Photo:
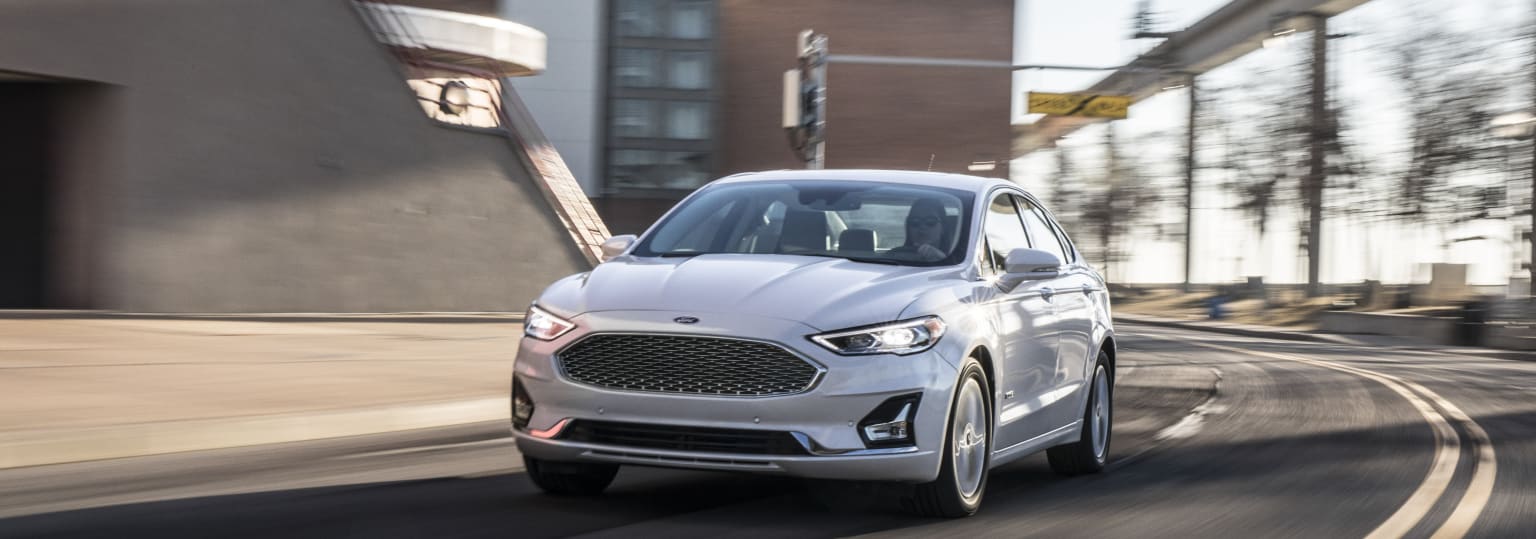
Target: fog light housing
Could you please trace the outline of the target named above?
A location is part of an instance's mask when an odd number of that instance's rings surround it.
[[[866,447],[873,448],[902,447],[915,445],[915,418],[921,398],[920,393],[891,397],[878,406],[858,423],[858,432]]]
[[[518,430],[526,430],[536,407],[519,379],[514,376],[512,384],[511,409],[511,418],[513,427]]]

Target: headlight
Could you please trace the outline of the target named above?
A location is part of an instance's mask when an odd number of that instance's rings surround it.
[[[945,333],[946,325],[937,315],[903,321],[818,335],[810,337],[814,342],[836,353],[844,355],[860,355],[890,353],[899,355],[919,352],[932,347]]]
[[[531,306],[525,318],[525,326],[524,331],[526,336],[541,340],[553,340],[575,328],[574,323],[556,316],[535,306]]]

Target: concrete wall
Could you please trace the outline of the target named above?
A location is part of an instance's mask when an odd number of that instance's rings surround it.
[[[391,54],[378,45],[347,0],[13,0],[0,5],[0,70],[95,82],[113,89],[92,105],[97,118],[75,119],[97,126],[99,146],[75,158],[99,162],[79,167],[64,184],[89,192],[97,207],[67,216],[89,228],[90,307],[139,311],[323,311],[520,310],[548,282],[587,266],[503,136],[434,125],[420,112]]]
[[[606,43],[604,0],[502,0],[500,17],[536,28],[545,33],[548,40],[548,57],[546,71],[538,76],[509,79],[588,196],[600,196],[603,183],[603,172],[600,168],[602,147],[601,121]]]
[[[1319,329],[1325,332],[1384,335],[1403,337],[1427,344],[1437,344],[1446,345],[1455,344],[1457,323],[1459,319],[1452,317],[1433,317],[1401,314],[1336,311],[1324,311],[1319,313]]]

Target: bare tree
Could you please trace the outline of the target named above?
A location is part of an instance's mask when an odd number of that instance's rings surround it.
[[[1305,171],[1306,147],[1306,128],[1298,77],[1288,76],[1289,70],[1262,70],[1244,78],[1252,82],[1240,86],[1207,92],[1214,102],[1206,108],[1212,112],[1206,120],[1212,131],[1220,134],[1220,159],[1213,160],[1210,166],[1228,171],[1230,175],[1222,187],[1238,196],[1234,208],[1241,211],[1253,224],[1262,242],[1268,232],[1275,212],[1281,205],[1300,201],[1293,193]],[[1248,110],[1258,106],[1257,114]]]
[[[1058,221],[1069,234],[1077,233],[1080,210],[1078,209],[1082,191],[1080,184],[1082,180],[1078,175],[1075,162],[1069,149],[1058,147],[1055,151],[1056,167],[1050,193],[1051,203]]]
[[[1084,208],[1080,216],[1080,226],[1089,238],[1093,240],[1090,257],[1099,259],[1107,277],[1125,279],[1125,273],[1119,264],[1129,258],[1126,252],[1119,248],[1125,235],[1141,222],[1159,198],[1157,190],[1141,172],[1148,168],[1141,165],[1136,158],[1123,153],[1116,141],[1114,124],[1106,124],[1105,140],[1107,158],[1100,184],[1083,192]],[[1111,267],[1120,270],[1120,275],[1110,274]]]
[[[1408,17],[1412,30],[1398,33],[1402,37],[1392,44],[1392,72],[1402,87],[1410,114],[1409,125],[1410,143],[1406,168],[1397,175],[1393,202],[1397,209],[1392,215],[1406,222],[1419,222],[1442,226],[1486,216],[1491,208],[1477,202],[1492,199],[1488,194],[1452,188],[1450,180],[1460,174],[1481,170],[1494,170],[1498,167],[1500,154],[1489,138],[1487,128],[1504,89],[1495,70],[1488,68],[1489,48],[1480,35],[1451,28],[1432,14],[1413,10]]]

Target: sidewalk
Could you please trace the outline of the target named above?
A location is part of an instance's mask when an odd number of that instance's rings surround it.
[[[326,438],[500,420],[507,418],[507,386],[521,329],[516,317],[492,315],[348,315],[158,316],[72,313],[37,316],[12,312],[0,316],[0,429],[0,468]]]

